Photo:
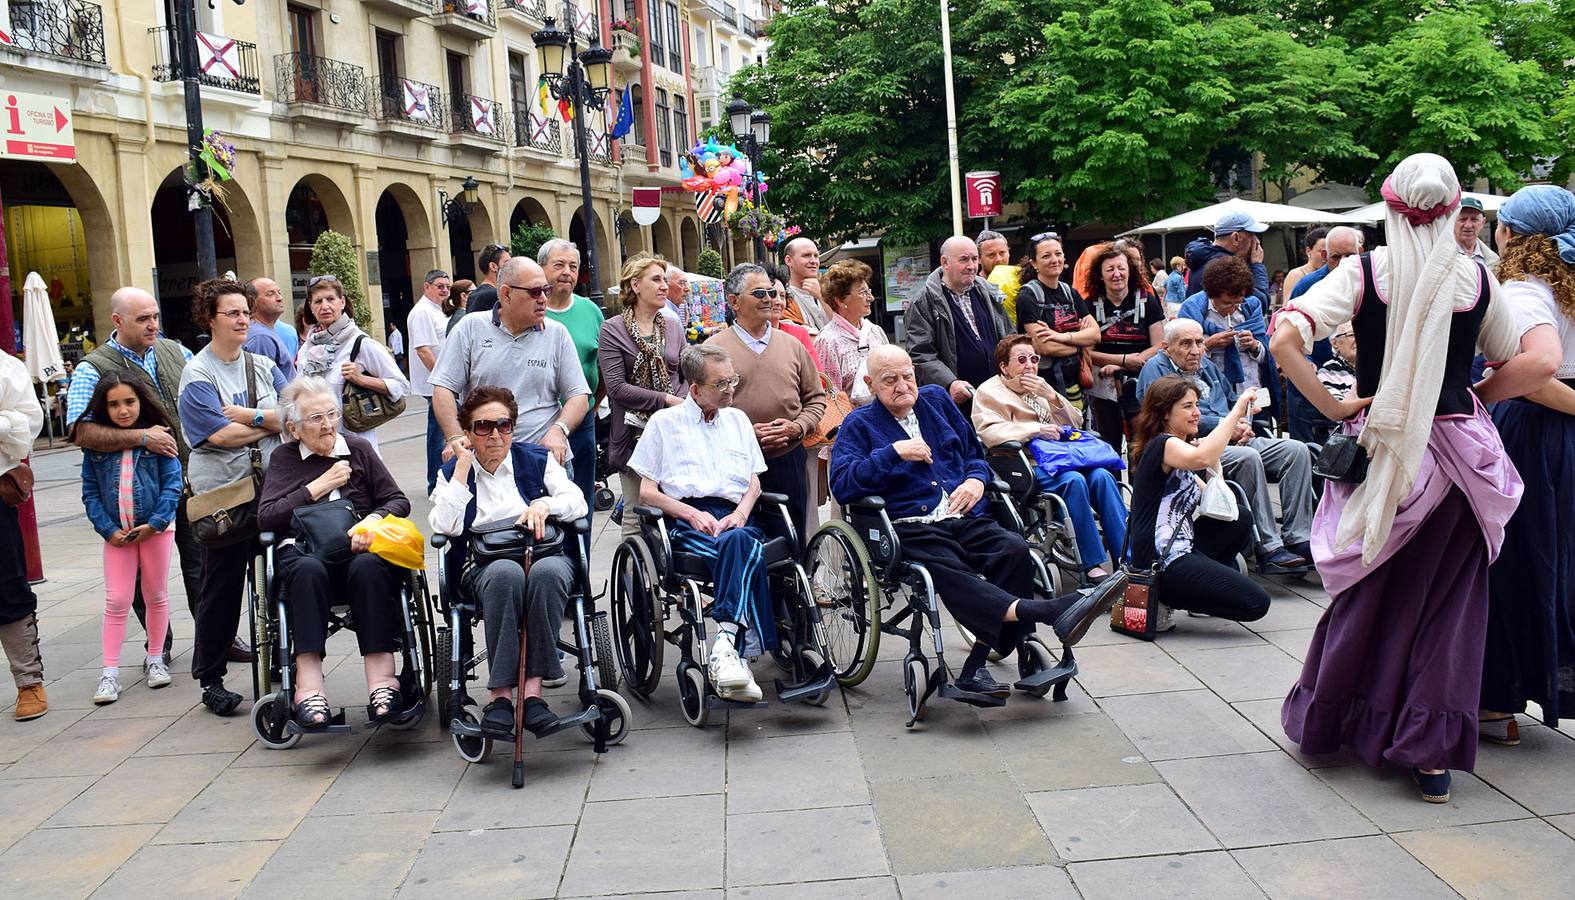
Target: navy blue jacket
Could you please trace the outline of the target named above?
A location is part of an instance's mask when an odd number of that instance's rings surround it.
[[[548,451],[542,445],[525,442],[515,442],[510,445],[512,470],[519,493],[527,504],[545,495],[544,476]],[[447,564],[450,574],[457,577],[468,555],[468,542],[465,538],[472,526],[477,514],[475,479],[476,463],[473,462],[467,485],[471,492],[471,499],[466,509],[464,521],[464,533],[448,542]],[[457,459],[451,459],[442,465],[441,470],[445,479],[452,479]]]
[[[830,488],[837,500],[844,504],[875,495],[883,496],[889,516],[894,519],[930,514],[941,490],[952,491],[971,477],[987,485],[994,476],[973,429],[944,388],[938,385],[921,386],[915,408],[922,436],[931,450],[932,464],[903,461],[891,445],[910,436],[878,400],[855,409],[844,420],[837,433],[830,464]],[[979,502],[967,515],[985,515],[987,504]]]
[[[133,525],[148,524],[156,531],[164,531],[174,519],[183,486],[182,471],[179,459],[159,455],[140,447],[131,449],[133,456]],[[82,497],[88,518],[97,533],[106,540],[120,528],[118,501],[121,451],[103,452],[84,450],[81,471]]]

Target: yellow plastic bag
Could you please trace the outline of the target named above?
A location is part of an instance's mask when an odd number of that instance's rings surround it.
[[[424,538],[415,525],[406,518],[389,516],[376,520],[364,519],[350,530],[352,535],[368,534],[372,537],[369,552],[395,565],[412,570],[422,570],[424,566]]]

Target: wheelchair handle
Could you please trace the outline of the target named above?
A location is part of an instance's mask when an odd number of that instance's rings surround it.
[[[430,543],[432,547],[440,549],[446,546],[449,540],[448,536],[435,533],[430,537]]]
[[[773,504],[784,507],[788,505],[789,499],[785,494],[773,492],[762,492],[759,497],[757,502],[764,502]]]
[[[1020,441],[1005,441],[987,449],[991,455],[997,455],[1013,454],[1021,451],[1024,447],[1024,443]]]
[[[264,547],[270,547],[275,543],[276,537],[275,533],[271,531],[262,531],[258,536],[260,544]]]
[[[634,511],[640,518],[648,520],[661,520],[664,516],[663,512],[657,507],[648,505],[638,505],[634,507]]]
[[[880,511],[885,509],[886,503],[883,497],[877,496],[870,496],[863,498],[850,501],[844,504],[846,507],[865,509],[875,511]]]
[[[1010,486],[1006,481],[996,478],[989,481],[986,485],[987,490],[1004,495],[1010,496],[1011,492]]]

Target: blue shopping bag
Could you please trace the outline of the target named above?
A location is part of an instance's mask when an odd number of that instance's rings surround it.
[[[1034,438],[1029,446],[1036,464],[1053,478],[1066,471],[1104,468],[1119,471],[1125,468],[1125,463],[1115,449],[1094,433],[1063,427],[1061,440]]]

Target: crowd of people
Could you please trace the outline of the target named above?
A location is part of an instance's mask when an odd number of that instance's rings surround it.
[[[331,604],[350,604],[366,672],[368,719],[399,716],[393,571],[355,530],[333,554],[300,511],[335,503],[355,526],[412,508],[381,459],[376,432],[414,394],[427,400],[425,454],[430,531],[453,537],[509,522],[529,530],[590,516],[597,484],[617,478],[624,504],[653,506],[669,517],[672,543],[707,561],[717,588],[708,674],[724,699],[760,699],[750,661],[777,643],[754,508],[763,491],[780,495],[801,538],[844,505],[880,495],[908,556],[926,563],[943,604],[974,638],[956,682],[965,693],[1006,696],[983,663],[1041,624],[1070,646],[1122,596],[1130,572],[1152,574],[1161,590],[1159,632],[1177,626],[1172,610],[1249,622],[1267,614],[1271,596],[1238,559],[1273,577],[1319,573],[1332,598],[1282,712],[1285,731],[1309,753],[1351,746],[1367,763],[1409,767],[1427,800],[1448,798],[1450,769],[1471,769],[1478,739],[1515,744],[1515,716],[1534,702],[1550,724],[1575,709],[1575,495],[1575,198],[1558,187],[1525,187],[1500,209],[1495,251],[1481,239],[1484,216],[1441,157],[1408,157],[1384,183],[1386,245],[1365,252],[1362,232],[1343,227],[1307,233],[1305,265],[1269,276],[1257,220],[1232,212],[1167,264],[1126,240],[1092,245],[1072,261],[1058,233],[1033,234],[1013,265],[1009,239],[994,230],[944,241],[938,266],[906,299],[898,341],[871,320],[873,271],[854,259],[821,268],[818,246],[804,237],[786,243],[781,267],[743,262],[726,275],[727,326],[690,331],[687,274],[656,255],[635,256],[619,272],[618,309],[607,312],[578,293],[580,250],[568,240],[549,240],[532,259],[493,245],[481,252],[479,285],[429,271],[396,353],[357,327],[335,277],[312,277],[296,330],[281,320],[285,297],[269,278],[199,284],[191,316],[212,338],[197,354],[162,336],[158,302],[135,287],[113,294],[114,334],[75,368],[64,417],[80,449],[86,518],[105,542],[104,664],[94,703],[115,702],[128,615],[144,620],[148,688],[171,684],[168,574],[176,555],[194,620],[192,670],[206,709],[229,716],[244,700],[224,685],[228,664],[252,659],[236,631],[256,529],[227,541],[214,499],[253,483],[258,527],[277,534],[276,565],[292,614],[297,719],[306,727],[329,721],[321,667]],[[552,642],[575,579],[566,563],[522,569],[503,560],[465,566],[466,589],[482,600],[490,670],[482,730],[512,729],[516,702],[537,734],[557,721],[541,691],[564,675]],[[1060,497],[1074,542],[1079,591],[1049,597],[1033,584],[1026,540],[984,513],[991,454],[1009,446],[1031,452],[1039,491]],[[15,510],[0,506],[1,637],[19,687],[17,719],[45,713],[35,609],[21,569]],[[16,361],[4,358],[0,474],[17,467],[41,418]],[[1344,463],[1314,460],[1339,445]],[[641,526],[625,508],[624,535]]]

